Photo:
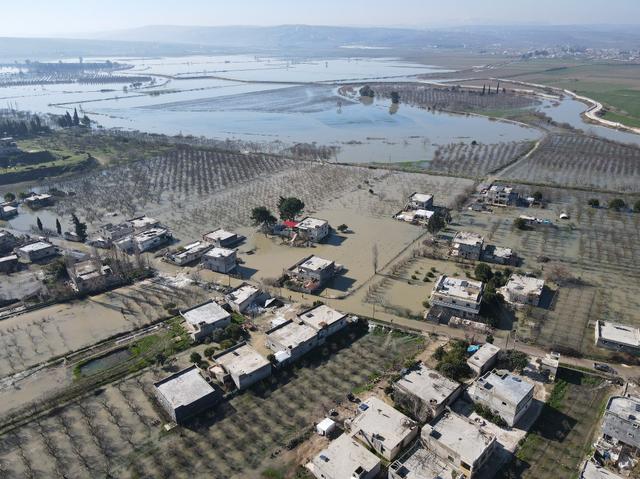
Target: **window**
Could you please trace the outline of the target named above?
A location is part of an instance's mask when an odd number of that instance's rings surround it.
[[[508,404],[506,402],[502,402],[502,405],[506,406]]]
[[[456,462],[455,461],[453,457],[452,456],[448,456],[447,459],[452,463]]]
[[[464,469],[469,470],[470,470],[470,466],[464,462],[462,461],[461,460],[461,465]]]

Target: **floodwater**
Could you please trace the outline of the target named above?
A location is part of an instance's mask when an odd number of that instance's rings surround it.
[[[87,85],[70,84],[0,88],[0,105],[4,102],[22,110],[58,113],[74,108],[86,113],[105,127],[169,134],[187,134],[219,139],[231,139],[255,142],[312,143],[340,147],[334,161],[354,163],[428,162],[439,144],[476,141],[486,143],[537,139],[541,134],[535,129],[491,121],[485,118],[431,112],[406,105],[392,106],[389,101],[380,100],[368,105],[339,97],[335,87],[326,83],[378,81],[403,81],[417,74],[447,72],[442,69],[398,61],[390,58],[364,59],[347,58],[326,60],[295,61],[246,55],[143,59],[111,59],[134,65],[126,74],[154,76],[155,82],[136,89],[121,84]]]
[[[83,376],[88,376],[108,369],[131,358],[132,354],[130,350],[126,348],[123,348],[109,353],[100,357],[89,361],[80,367],[80,374]]]

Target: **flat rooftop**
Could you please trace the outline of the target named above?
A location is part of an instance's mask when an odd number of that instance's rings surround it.
[[[613,341],[618,343],[640,348],[640,329],[630,326],[616,323],[600,321],[596,321],[596,326],[599,336],[606,340]]]
[[[352,436],[355,436],[359,431],[363,431],[368,437],[372,437],[375,433],[386,449],[392,450],[406,438],[417,425],[405,415],[391,406],[376,397],[372,397],[360,404],[359,408],[360,412],[353,420],[351,426]],[[363,406],[367,406],[366,410],[362,410]]]
[[[0,257],[0,263],[7,262],[17,261],[18,260],[18,256],[16,255],[7,255],[9,256]]]
[[[480,246],[484,243],[484,238],[478,233],[463,231],[459,231],[461,232],[457,232],[453,240],[454,243],[467,245],[472,246]]]
[[[333,264],[333,261],[321,258],[317,256],[312,256],[300,264],[299,267],[314,271],[320,271],[325,269],[329,267]]]
[[[233,375],[240,375],[249,374],[260,369],[270,364],[268,360],[262,356],[250,345],[246,344],[215,357],[215,361],[224,367],[226,371]]]
[[[236,234],[225,230],[221,228],[217,229],[204,235],[204,239],[212,242],[230,240],[236,238]]]
[[[607,412],[612,413],[624,419],[634,423],[640,427],[640,397],[624,396],[612,396],[607,403]]]
[[[420,202],[422,203],[430,201],[433,199],[433,195],[427,194],[418,193],[414,193],[410,198],[411,201]]]
[[[489,189],[489,191],[495,192],[499,192],[510,193],[513,191],[513,187],[507,185],[499,184],[493,184]]]
[[[140,229],[157,225],[159,221],[153,218],[146,216],[141,216],[127,220],[127,224],[128,223],[136,229]]]
[[[435,404],[440,404],[447,400],[460,386],[460,384],[447,378],[436,371],[429,368],[421,363],[418,368],[408,373],[399,380],[397,384],[415,396],[427,403],[435,402]]]
[[[135,235],[135,239],[139,241],[143,241],[151,239],[167,234],[168,230],[164,228],[158,228],[154,227],[146,230],[142,232]]]
[[[328,479],[345,479],[353,477],[356,471],[373,471],[381,462],[378,457],[348,435],[344,434],[330,443],[328,447],[318,454],[311,462],[308,467],[312,471],[321,473]]]
[[[47,249],[53,246],[53,245],[47,242],[42,241],[38,241],[21,247],[20,246],[19,251],[28,252],[33,252],[42,250]]]
[[[284,323],[276,329],[271,330],[266,336],[290,349],[294,349],[299,345],[316,337],[317,331],[308,325],[299,323],[294,321]]]
[[[224,248],[216,247],[211,249],[204,254],[205,257],[218,258],[224,258],[232,256],[235,254],[235,251],[230,249]]]
[[[297,228],[304,229],[309,229],[318,228],[328,224],[328,221],[321,219],[311,217],[307,217],[297,224]]]
[[[390,469],[394,469],[395,473],[404,479],[450,479],[459,475],[455,469],[418,443],[413,447],[403,456],[390,465]]]
[[[513,255],[513,251],[511,248],[501,247],[492,245],[488,245],[485,249],[488,253],[496,257],[503,258],[511,258]]]
[[[246,284],[235,289],[228,294],[229,300],[234,302],[238,304],[244,302],[260,291],[260,289],[252,285]]]
[[[478,302],[480,299],[483,284],[482,282],[443,275],[439,277],[434,286],[434,291],[438,293],[468,301]]]
[[[184,370],[178,372],[154,384],[159,392],[175,410],[178,406],[186,406],[210,394],[214,389],[201,375],[197,367],[193,366]]]
[[[213,324],[225,320],[231,316],[230,314],[214,301],[210,301],[181,312],[182,315],[189,324],[196,326],[200,324]]]
[[[467,361],[475,365],[480,366],[485,364],[493,358],[500,350],[500,348],[490,343],[486,343],[476,351]]]
[[[464,417],[451,412],[446,412],[440,416],[429,424],[424,426],[422,432],[422,436],[425,441],[429,436],[459,454],[461,460],[468,464],[473,464],[495,440],[495,436],[489,432],[484,430],[480,425]]]
[[[492,392],[496,396],[509,401],[513,404],[518,404],[534,389],[533,385],[519,377],[505,371],[494,371],[487,372],[484,376],[477,379],[475,386]]]
[[[328,306],[323,304],[302,313],[299,318],[307,324],[317,330],[318,330],[331,325],[339,321],[346,316],[345,314],[333,309]]]
[[[529,295],[530,294],[541,295],[544,287],[544,280],[539,279],[514,273],[510,276],[505,288],[507,290]]]

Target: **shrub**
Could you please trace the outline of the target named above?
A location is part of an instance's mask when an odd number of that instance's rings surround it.
[[[474,273],[476,278],[477,279],[484,282],[488,282],[493,276],[493,273],[490,266],[488,264],[480,262],[475,267]]]
[[[635,202],[633,207],[633,211],[637,213],[640,212],[640,200],[639,200]]]
[[[619,211],[627,206],[624,200],[619,198],[618,198],[611,200],[609,203],[609,208],[618,211]]]
[[[197,364],[199,364],[202,360],[202,358],[200,354],[196,352],[192,352],[190,355],[190,362]]]
[[[430,304],[428,300],[424,300],[422,303],[422,305],[425,309],[429,309],[430,308]]]
[[[596,198],[592,198],[588,200],[588,205],[594,208],[598,208],[600,205],[600,203],[598,199]]]
[[[498,415],[493,413],[490,408],[478,403],[474,403],[474,410],[477,414],[500,427],[504,428],[508,426],[506,422],[503,418]]]
[[[514,226],[519,229],[521,230],[525,230],[528,228],[526,220],[522,218],[516,218],[514,221]]]
[[[212,346],[208,347],[204,350],[204,355],[209,358],[210,358],[215,354],[216,350],[216,348]]]
[[[344,232],[348,230],[348,226],[346,224],[342,224],[337,227],[337,231]]]

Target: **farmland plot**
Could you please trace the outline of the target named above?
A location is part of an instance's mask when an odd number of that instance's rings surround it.
[[[518,162],[501,173],[504,178],[529,182],[597,189],[634,193],[640,192],[640,148],[621,144],[597,138],[579,135],[563,134],[553,134],[546,137],[534,153],[528,158]]]
[[[441,109],[453,111],[466,112],[523,108],[534,106],[539,103],[535,98],[513,93],[500,91],[496,95],[495,88],[489,93],[483,95],[481,91],[460,89],[456,87],[440,88],[412,83],[401,83],[395,84],[385,83],[372,86],[375,92],[384,97],[391,97],[391,92],[395,91],[399,93],[401,102],[430,109]]]
[[[509,142],[496,144],[471,144],[463,143],[451,144],[439,147],[434,154],[434,158],[428,163],[427,170],[454,175],[460,175],[468,177],[476,177],[483,176],[501,168],[517,160],[532,148],[532,142]]]
[[[314,358],[305,359],[299,366],[275,376],[268,382],[221,405],[206,418],[166,435],[160,433],[164,419],[157,409],[152,394],[152,381],[166,374],[160,371],[147,371],[144,375],[128,379],[108,387],[101,393],[78,401],[46,418],[35,421],[0,438],[0,470],[5,478],[40,477],[117,477],[170,478],[179,477],[258,477],[264,463],[275,452],[284,448],[286,444],[302,435],[339,400],[356,386],[367,382],[371,375],[381,370],[401,367],[404,359],[420,351],[424,344],[419,338],[395,334],[368,334],[347,345],[336,347],[332,341]]]

